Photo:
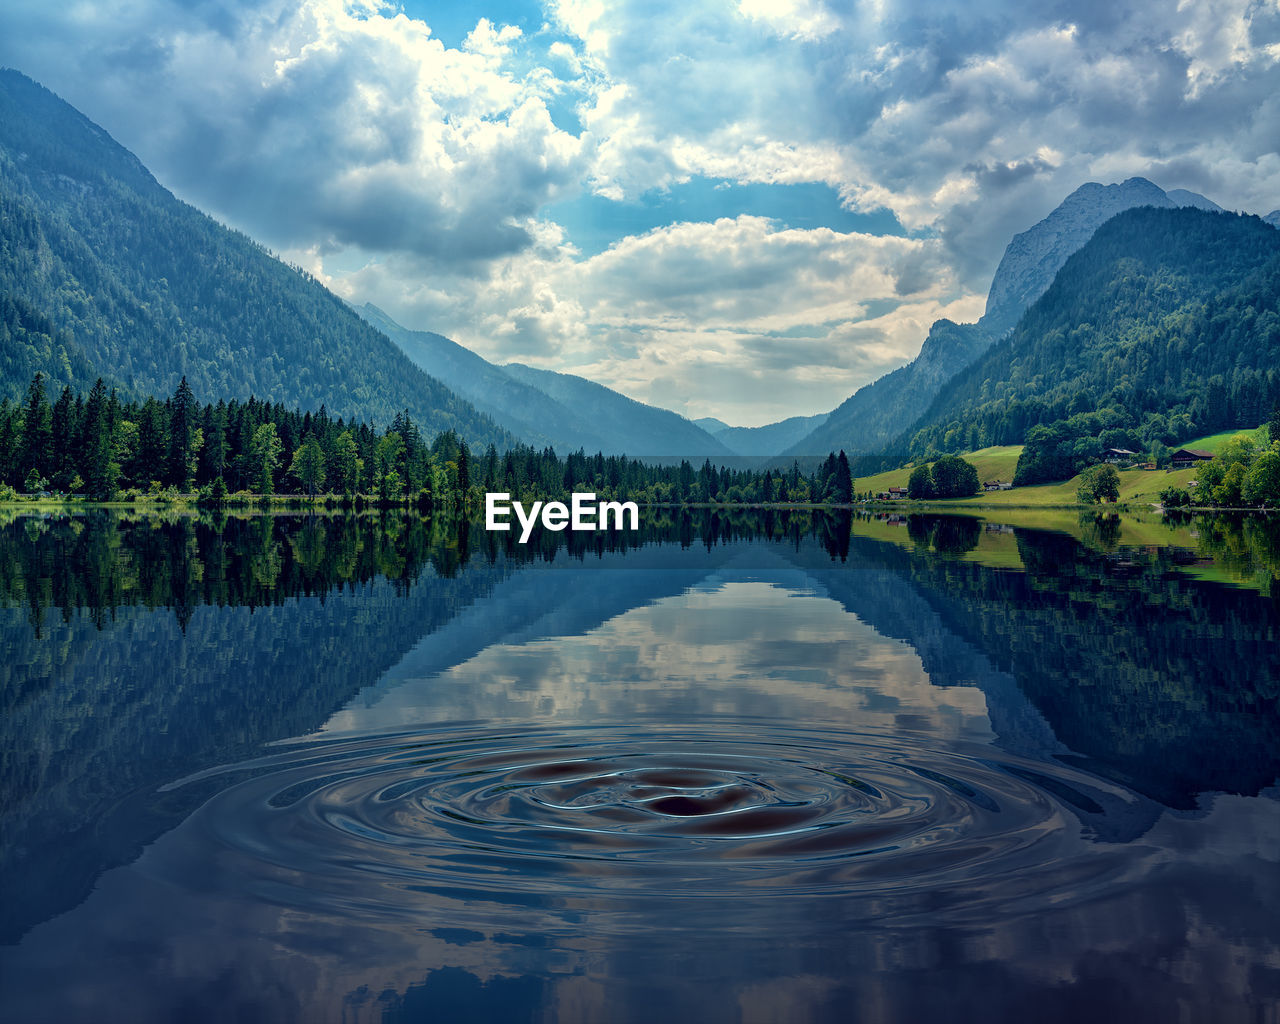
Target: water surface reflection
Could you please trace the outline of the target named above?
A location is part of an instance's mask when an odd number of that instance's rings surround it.
[[[1106,1018],[1252,1020],[1280,1012],[1280,827],[1276,608],[1268,594],[1187,577],[1175,546],[1133,548],[1026,530],[985,532],[969,521],[866,522],[793,521],[769,527],[672,523],[615,550],[511,552],[412,522],[50,525],[0,544],[11,589],[0,618],[5,644],[4,866],[18,883],[6,903],[0,1003],[9,1019],[672,1020],[735,1021]],[[50,548],[98,558],[61,584],[48,574]]]

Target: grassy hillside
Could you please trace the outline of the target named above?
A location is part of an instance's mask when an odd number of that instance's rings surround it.
[[[980,481],[995,480],[1010,482],[1023,446],[1012,445],[990,447],[962,455],[964,459],[976,468]],[[913,466],[908,466],[857,479],[854,486],[856,492],[874,492],[887,491],[889,487],[906,487]]]
[[[1016,488],[1006,491],[982,492],[972,497],[933,503],[957,506],[974,505],[1001,507],[1075,505],[1079,477],[1064,481]],[[1155,504],[1162,489],[1173,486],[1186,488],[1196,475],[1195,468],[1175,471],[1137,469],[1120,471],[1120,502],[1132,504]],[[980,480],[1011,480],[1023,446],[999,446],[979,450],[962,456],[976,468]],[[892,487],[906,487],[912,467],[908,466],[855,480],[855,491],[877,493]],[[1232,431],[1191,442],[1186,447],[1206,448],[1216,437],[1224,440],[1241,431]]]
[[[1265,424],[1255,428],[1236,428],[1209,435],[1191,440],[1177,446],[1192,449],[1208,451],[1216,454],[1222,445],[1231,438],[1243,433],[1249,435],[1260,445],[1266,445],[1269,441],[1267,428]]]

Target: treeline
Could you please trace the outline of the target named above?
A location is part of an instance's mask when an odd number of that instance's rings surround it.
[[[1033,442],[1032,430],[1043,427],[1063,439],[1069,434],[1077,456],[1092,457],[1108,446],[1155,453],[1195,436],[1265,420],[1280,392],[1280,232],[1256,217],[1144,208],[1124,212],[1102,226],[1087,245],[1070,258],[1049,290],[1029,309],[1013,332],[949,382],[927,413],[895,447],[918,459],[990,446]],[[1064,467],[1020,482],[1067,477]]]
[[[444,431],[429,441],[407,412],[398,413],[384,429],[331,416],[323,406],[315,414],[257,400],[205,403],[196,400],[184,377],[170,399],[124,400],[99,379],[87,397],[65,386],[53,401],[46,392],[43,374],[36,373],[21,404],[0,401],[0,486],[29,494],[54,492],[103,501],[119,498],[196,496],[205,503],[220,504],[235,495],[331,495],[351,503],[412,504],[424,510],[463,513],[482,506],[485,491],[506,491],[518,500],[562,500],[575,491],[594,491],[603,498],[658,503],[850,503],[853,497],[853,480],[845,453],[832,454],[809,475],[799,469],[739,470],[705,463],[658,466],[620,456],[576,452],[560,458],[553,449],[517,445],[500,454],[493,444],[476,453],[453,431]]]

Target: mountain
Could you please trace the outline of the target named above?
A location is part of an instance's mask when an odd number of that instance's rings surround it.
[[[1013,327],[1026,309],[1045,292],[1068,258],[1083,246],[1101,225],[1124,210],[1140,206],[1171,208],[1186,206],[1218,212],[1222,209],[1203,196],[1182,189],[1167,193],[1145,178],[1133,177],[1119,184],[1103,185],[1092,182],[1080,186],[1044,219],[1026,231],[1014,236],[1004,253],[992,281],[985,313],[979,323],[995,338]]]
[[[1280,229],[1280,209],[1276,209],[1262,218],[1265,222],[1279,229]]]
[[[579,449],[594,453],[701,458],[733,454],[698,425],[675,413],[641,403],[584,378],[512,364],[498,366],[442,335],[404,328],[376,306],[367,303],[355,311],[390,338],[414,363],[468,400],[521,440],[538,447],[552,446],[562,453]]]
[[[880,452],[909,424],[921,415],[946,382],[986,350],[992,339],[981,326],[973,324],[958,324],[946,319],[934,322],[917,358],[860,390],[834,410],[823,423],[784,452],[793,455],[811,455],[844,449],[848,454]]]
[[[437,379],[522,441],[537,447],[552,446],[574,450],[579,447],[594,447],[595,436],[588,430],[580,430],[573,417],[562,405],[536,389],[518,381],[474,352],[439,334],[404,328],[371,302],[355,309],[358,315],[389,338],[421,369]]]
[[[859,390],[832,412],[826,422],[785,452],[796,455],[823,453],[840,448],[850,453],[878,452],[923,414],[947,380],[982,354],[992,342],[1013,327],[1026,309],[1045,291],[1068,258],[1089,240],[1096,229],[1120,211],[1138,206],[1190,207],[1221,212],[1221,207],[1204,197],[1182,189],[1165,192],[1146,179],[1135,177],[1118,184],[1084,183],[1045,218],[1009,241],[990,286],[985,314],[976,325],[936,321],[915,360]]]
[[[697,426],[711,434],[714,435],[724,430],[733,429],[731,426],[723,421],[713,417],[704,417],[691,421]]]
[[[1107,221],[1067,263],[1013,331],[947,384],[927,411],[897,443],[917,455],[1023,442],[1032,426],[1062,423],[1071,443],[1112,430],[1115,446],[1146,451],[1153,443],[1176,444],[1189,435],[1263,421],[1280,395],[1280,233],[1256,216],[1146,207],[1128,210]]]
[[[420,370],[388,340],[310,276],[281,262],[247,237],[224,227],[163,189],[136,158],[75,109],[15,70],[0,70],[0,395],[19,398],[36,371],[47,373],[54,388],[67,384],[87,392],[99,374],[131,395],[171,395],[184,375],[200,400],[257,399],[385,423],[406,408],[427,435],[452,428],[477,445],[492,442],[506,446],[512,439],[486,416]]]
[[[803,438],[807,437],[826,420],[830,414],[824,413],[811,416],[798,416],[758,427],[733,427],[722,424],[719,429],[709,429],[709,433],[736,454],[743,456],[770,456],[786,450]],[[705,421],[696,421],[700,426]]]
[[[724,457],[734,454],[729,448],[691,421],[671,411],[643,404],[599,384],[578,376],[509,363],[501,367],[510,376],[539,390],[572,411],[579,421],[591,424],[604,441],[598,448],[604,452],[665,459],[685,458],[699,460],[708,457]]]

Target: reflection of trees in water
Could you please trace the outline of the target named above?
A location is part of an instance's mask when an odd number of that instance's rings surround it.
[[[1081,512],[1079,519],[1083,542],[1088,547],[1109,552],[1115,550],[1119,545],[1121,533],[1121,520],[1118,514],[1093,512]]]
[[[1184,556],[1176,549],[1095,549],[1062,534],[1019,530],[1016,538],[1026,573],[1011,573],[970,563],[948,562],[914,551],[905,568],[955,630],[985,651],[998,668],[1009,672],[1050,724],[1057,738],[1096,769],[1171,807],[1194,807],[1198,793],[1217,790],[1253,794],[1273,783],[1280,771],[1280,649],[1274,604],[1251,591],[1189,580],[1174,570]]]
[[[956,559],[979,543],[980,519],[914,515],[906,523],[913,547],[850,537],[850,515],[770,512],[664,512],[634,534],[538,534],[527,547],[478,527],[438,526],[415,516],[124,519],[110,514],[58,520],[22,519],[0,528],[0,604],[0,629],[7,657],[0,669],[0,771],[6,844],[3,901],[12,923],[42,878],[63,880],[69,898],[89,885],[105,863],[98,839],[78,845],[66,837],[131,794],[266,741],[307,732],[403,656],[409,645],[446,623],[525,561],[592,562],[597,555],[654,544],[722,546],[748,540],[814,554],[816,565],[889,570],[930,604],[951,630],[1011,675],[1060,740],[1100,771],[1170,806],[1189,807],[1207,789],[1254,793],[1280,775],[1280,681],[1275,604],[1249,591],[1189,580],[1175,570],[1191,556],[1185,550],[1108,548],[1101,536],[1083,544],[1063,534],[1017,531],[1023,574]],[[1197,523],[1202,549],[1223,562],[1275,572],[1277,540],[1262,520],[1213,517]],[[110,856],[124,858],[182,809],[136,816]],[[846,606],[875,626],[875,612],[846,599]],[[860,581],[852,571],[841,588],[856,593]]]
[[[1218,514],[1180,517],[1189,522],[1198,535],[1199,550],[1228,572],[1243,578],[1254,578],[1265,593],[1280,600],[1280,519],[1275,516]]]
[[[908,534],[916,545],[942,555],[959,556],[975,549],[978,545],[982,530],[982,522],[977,518],[937,515],[912,514],[907,517]]]

